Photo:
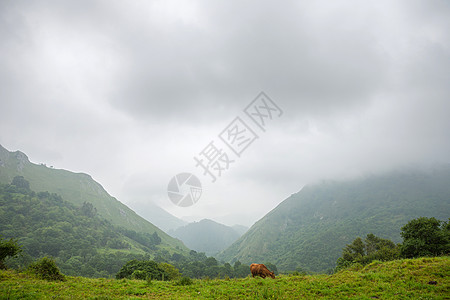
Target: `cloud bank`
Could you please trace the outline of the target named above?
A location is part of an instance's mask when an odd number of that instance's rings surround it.
[[[253,1],[194,1],[187,3],[180,1],[78,1],[74,2],[48,1],[0,1],[0,143],[8,149],[25,151],[32,161],[70,170],[89,173],[113,195],[139,212],[142,203],[153,201],[177,216],[193,220],[211,218],[225,223],[250,225],[289,195],[299,190],[304,184],[326,178],[338,179],[378,172],[413,164],[424,165],[450,161],[450,86],[447,81],[450,76],[450,4],[446,1],[378,1],[374,3],[355,1],[287,1],[282,3]],[[271,123],[267,131],[213,184],[196,166],[193,158],[231,122],[260,91],[265,91],[284,111],[283,116]],[[177,208],[166,198],[167,183],[174,174],[187,171],[197,174],[204,186],[202,199],[190,208]]]

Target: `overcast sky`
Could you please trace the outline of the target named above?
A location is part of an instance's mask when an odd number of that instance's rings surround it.
[[[109,193],[139,212],[151,200],[176,216],[191,220],[209,218],[231,225],[236,224],[251,225],[291,194],[297,192],[306,184],[324,179],[339,179],[375,173],[411,165],[425,165],[450,161],[450,1],[443,1],[252,1],[15,1],[0,0],[0,144],[11,151],[20,150],[27,154],[32,162],[89,174],[104,186]],[[177,207],[168,199],[167,186],[170,179],[181,171],[196,174],[203,186],[203,193],[198,203],[188,208]],[[259,136],[238,158],[221,142],[218,136],[237,115]],[[213,183],[193,159],[212,141],[235,161]],[[242,111],[263,90],[283,112],[268,122],[264,133]]]

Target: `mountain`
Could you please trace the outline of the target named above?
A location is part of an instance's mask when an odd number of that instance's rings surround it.
[[[239,260],[243,263],[262,262],[270,262],[275,264],[280,271],[301,269],[322,272],[334,267],[337,259],[342,253],[342,248],[353,241],[356,237],[364,237],[369,233],[401,243],[400,232],[402,226],[412,219],[423,216],[447,220],[450,216],[450,166],[446,165],[427,171],[413,170],[392,173],[343,182],[330,181],[304,187],[300,192],[292,195],[252,226],[246,233],[228,248],[219,254],[216,258],[231,262]]]
[[[180,227],[173,231],[169,231],[169,234],[183,241],[187,247],[188,247],[199,252],[203,252],[207,255],[214,255],[228,247],[242,235],[231,227],[224,225],[208,219],[204,219],[198,222],[194,222],[182,227]]]
[[[165,210],[155,204],[151,201],[144,203],[133,203],[127,204],[132,208],[137,211],[138,211],[141,216],[167,233],[168,231],[177,229],[177,228],[188,224],[189,223],[174,216]]]
[[[241,236],[248,231],[249,228],[247,226],[241,225],[236,224],[236,225],[231,226],[231,228],[232,228]]]
[[[38,192],[45,191],[58,194],[65,200],[80,208],[84,202],[91,203],[95,208],[99,216],[109,221],[112,225],[121,227],[138,232],[150,234],[156,233],[162,239],[160,247],[164,248],[170,252],[189,252],[182,242],[170,236],[154,225],[138,215],[128,207],[107,193],[102,186],[89,175],[82,173],[74,173],[66,170],[50,168],[44,165],[38,165],[30,162],[27,156],[20,151],[10,152],[0,145],[0,183],[6,184],[10,183],[15,176],[23,176],[30,184],[31,190]]]
[[[114,276],[125,263],[132,259],[149,259],[163,253],[160,248],[161,240],[157,233],[138,233],[134,231],[114,226],[102,218],[98,217],[95,209],[92,204],[86,203],[78,207],[66,201],[59,195],[46,192],[36,192],[29,189],[29,184],[25,179],[16,177],[11,185],[7,184],[0,184],[0,235],[5,238],[15,238],[23,250],[20,257],[9,261],[10,265],[22,268],[32,261],[44,256],[53,256],[57,261],[58,265],[66,275],[80,275],[92,277],[107,277]]]

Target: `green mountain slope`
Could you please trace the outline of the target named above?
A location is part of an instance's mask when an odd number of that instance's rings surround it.
[[[277,265],[279,270],[289,270],[304,269],[321,272],[333,267],[344,246],[359,236],[364,237],[369,233],[400,243],[400,228],[410,220],[421,216],[434,217],[444,220],[450,218],[450,166],[445,166],[429,171],[413,171],[393,173],[345,182],[327,182],[305,187],[299,192],[290,196],[264,217],[252,226],[247,233],[227,249],[218,255],[219,259],[232,262],[239,259],[242,263],[263,262],[271,262]]]
[[[15,238],[22,247],[23,252],[21,258],[9,261],[13,265],[22,267],[31,261],[44,256],[51,256],[56,258],[59,266],[67,274],[95,277],[104,276],[114,276],[123,264],[132,259],[148,259],[159,254],[159,247],[161,240],[157,234],[140,233],[127,229],[115,227],[105,220],[96,216],[94,207],[88,204],[78,207],[64,200],[59,195],[46,192],[37,193],[26,188],[19,188],[14,185],[6,185],[0,184],[0,235],[5,238]]]
[[[182,227],[180,227],[173,231],[168,231],[172,236],[180,239],[190,248],[199,252],[203,252],[207,255],[214,255],[228,247],[242,235],[231,227],[224,225],[208,219],[204,219],[198,222],[194,222]]]
[[[231,226],[237,233],[238,231],[239,236],[241,236],[248,231],[249,228],[247,226],[241,225],[236,224],[236,225]]]
[[[122,203],[107,193],[101,185],[92,179],[89,175],[81,173],[74,173],[66,170],[49,168],[43,165],[38,165],[30,162],[25,154],[19,151],[14,152],[10,152],[0,145],[0,183],[6,184],[11,182],[15,176],[23,176],[26,180],[30,182],[30,188],[35,192],[46,191],[60,195],[63,199],[77,206],[81,206],[85,202],[92,203],[100,216],[116,226],[120,226],[138,232],[142,232],[151,234],[155,232],[162,238],[161,246],[172,252],[177,248],[177,252],[182,251],[187,253],[188,250],[181,241],[174,239],[146,220],[138,215],[132,210]]]

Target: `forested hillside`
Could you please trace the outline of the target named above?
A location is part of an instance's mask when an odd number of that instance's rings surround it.
[[[148,259],[160,255],[164,255],[166,251],[160,247],[161,239],[157,233],[143,233],[120,227],[113,226],[109,221],[99,218],[93,205],[87,202],[78,207],[66,201],[59,195],[46,192],[35,192],[26,187],[27,182],[22,178],[16,176],[15,185],[0,185],[0,235],[6,238],[17,238],[18,243],[22,246],[24,253],[20,258],[9,262],[18,267],[23,267],[39,257],[48,256],[54,257],[64,273],[70,275],[80,275],[92,277],[111,276],[115,274],[125,262],[131,259]]]
[[[334,267],[337,259],[341,254],[343,247],[357,237],[364,237],[369,233],[400,243],[400,227],[412,219],[423,216],[447,220],[450,216],[450,167],[447,165],[427,171],[411,171],[397,172],[345,182],[325,182],[304,187],[300,192],[293,194],[260,220],[245,234],[217,257],[226,261],[241,260],[244,264],[256,261],[269,261],[277,265],[279,270],[308,270],[324,272]]]
[[[152,234],[156,232],[161,239],[161,247],[165,247],[168,251],[172,252],[177,248],[187,253],[188,249],[178,240],[171,237],[148,221],[138,215],[132,210],[113,197],[108,194],[99,183],[92,179],[89,175],[81,173],[75,173],[65,170],[35,164],[30,162],[25,154],[19,151],[14,152],[10,152],[0,145],[0,183],[9,184],[15,176],[23,176],[30,184],[30,188],[36,192],[44,192],[55,193],[61,196],[65,200],[77,206],[82,206],[84,202],[89,202],[95,207],[99,216],[109,221],[112,225],[122,227],[133,231]]]

